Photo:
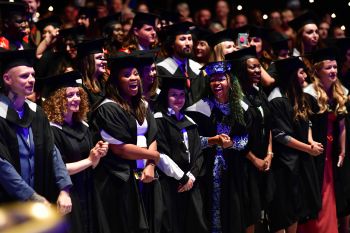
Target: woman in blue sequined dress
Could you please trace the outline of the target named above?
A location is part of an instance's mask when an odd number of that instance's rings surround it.
[[[201,189],[204,201],[204,206],[209,222],[210,232],[215,233],[222,233],[231,232],[240,233],[244,232],[244,202],[242,193],[244,184],[243,176],[244,162],[244,157],[246,146],[248,142],[248,136],[243,116],[242,99],[242,94],[237,79],[229,75],[231,65],[226,62],[213,62],[208,64],[204,67],[209,79],[209,95],[195,104],[187,108],[187,114],[191,116],[199,126],[198,129],[201,137],[204,156],[204,167],[206,171],[204,178],[199,181],[201,185]]]

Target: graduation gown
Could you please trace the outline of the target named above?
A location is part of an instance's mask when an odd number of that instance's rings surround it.
[[[139,188],[133,172],[136,167],[136,161],[123,159],[109,150],[108,154],[100,160],[100,164],[96,167],[94,179],[98,192],[98,197],[102,203],[102,208],[108,221],[109,230],[114,233],[136,233],[149,231],[149,226],[143,200],[141,197]],[[132,144],[137,145],[137,131],[136,118],[132,115],[124,111],[118,104],[106,98],[96,110],[94,115],[96,124],[99,131],[103,130],[109,134],[113,138],[126,144]],[[145,135],[148,147],[156,138],[156,122],[151,114],[148,110],[146,117],[148,124],[148,129]]]
[[[58,195],[59,188],[56,183],[53,166],[54,141],[49,123],[42,109],[34,103],[28,100],[25,101],[24,106],[24,114],[22,118],[19,118],[18,114],[14,109],[10,107],[5,100],[8,98],[0,94],[0,156],[14,167],[19,174],[21,174],[21,170],[19,148],[16,131],[20,127],[31,128],[33,134],[34,148],[35,148],[34,157],[35,170],[34,171],[34,185],[33,189],[39,194],[43,196],[50,202],[55,202]],[[0,184],[0,203],[15,201],[19,201],[17,199],[6,192],[4,188]],[[5,180],[5,177],[0,178]]]
[[[74,186],[71,188],[70,193],[73,207],[72,212],[68,215],[69,223],[69,232],[75,233],[76,232],[83,233],[106,232],[103,213],[98,209],[100,204],[96,200],[96,193],[92,178],[92,169],[89,168],[70,176]],[[92,138],[87,124],[84,122],[74,122],[75,123],[71,126],[64,123],[62,126],[54,123],[50,123],[51,125],[55,140],[55,144],[60,151],[64,162],[67,163],[73,163],[85,159],[89,156],[91,150],[94,146],[92,142]]]
[[[246,127],[237,123],[234,128],[230,129],[228,133],[235,145],[242,146],[238,149],[230,148],[222,149],[222,154],[227,168],[222,171],[220,189],[221,189],[220,198],[220,211],[221,231],[224,233],[241,233],[245,232],[246,223],[245,220],[245,211],[246,207],[243,193],[245,189],[246,182],[244,173],[246,170],[245,154],[247,153],[246,146],[248,139]],[[212,137],[222,132],[219,126],[223,124],[224,115],[218,107],[214,105],[214,100],[208,99],[203,99],[186,109],[186,113],[196,122],[200,136],[205,137]],[[212,231],[214,226],[212,212],[214,200],[213,195],[215,176],[216,171],[214,171],[216,163],[215,160],[218,153],[217,147],[206,147],[203,151],[204,160],[203,169],[205,169],[205,174],[199,182],[203,198],[204,208],[208,220],[210,220],[209,227]]]
[[[197,179],[201,175],[202,169],[203,159],[200,142],[200,138],[197,130],[197,126],[190,117],[184,116],[182,120],[178,120],[171,116],[157,112],[155,114],[158,130],[157,144],[159,153],[166,155],[177,164],[180,169],[184,172],[184,177],[189,172]],[[159,169],[159,180],[161,184],[165,210],[162,220],[162,228],[161,232],[165,233],[169,232],[173,233],[208,232],[207,224],[203,210],[203,202],[197,181],[195,181],[192,189],[181,193],[177,191],[181,182],[173,177],[168,176]],[[186,130],[188,137],[188,150],[184,142],[183,129]]]
[[[249,133],[248,151],[250,151],[257,157],[263,160],[266,156],[269,143],[269,135],[271,127],[271,116],[266,95],[264,94],[262,90],[257,87],[251,90],[251,92],[245,94],[243,98],[245,119]],[[273,187],[274,184],[271,171],[261,172],[254,166],[252,162],[247,159],[246,161],[247,165],[247,172],[245,173],[247,182],[247,190],[245,190],[247,211],[246,221],[248,226],[256,224],[261,217],[261,210],[267,207],[267,203],[271,201],[272,197]]]
[[[339,143],[339,121],[345,119],[346,126],[346,115],[341,116],[337,116],[335,120],[332,124],[333,131],[331,135],[327,132],[330,123],[329,118],[329,114],[334,114],[331,112],[326,112],[318,115],[319,109],[316,98],[317,96],[313,84],[311,84],[305,88],[304,91],[306,93],[313,112],[314,113],[311,119],[312,123],[312,131],[313,139],[318,142],[322,143],[324,147],[324,153],[314,158],[317,170],[318,178],[320,186],[320,194],[322,191],[322,187],[324,180],[324,170],[326,162],[325,161],[327,148],[327,144],[331,138],[332,149],[330,157],[332,161],[333,181],[335,196],[336,208],[338,216],[343,216],[349,214],[349,204],[350,206],[349,197],[349,188],[350,178],[348,174],[348,170],[350,169],[349,157],[345,156],[344,161],[344,165],[341,167],[337,167],[337,163],[340,150]],[[345,95],[348,95],[348,91],[344,88]]]
[[[321,205],[321,197],[319,191],[319,186],[317,174],[314,162],[312,156],[304,152],[291,148],[286,145],[285,137],[290,136],[302,142],[308,144],[308,138],[309,122],[302,120],[295,121],[293,118],[293,107],[287,97],[276,87],[270,94],[269,99],[271,114],[273,116],[272,121],[273,146],[274,156],[272,167],[272,171],[274,175],[276,186],[274,196],[269,211],[271,231],[275,231],[289,226],[300,219],[316,218]]]
[[[206,82],[202,72],[200,71],[201,65],[193,60],[189,59],[188,63],[187,72],[188,76],[191,80],[191,84],[190,89],[186,89],[186,106],[190,106],[202,98],[204,94],[206,87]],[[168,76],[183,77],[184,75],[179,66],[176,62],[172,57],[168,57],[159,63],[157,63],[157,71],[158,75],[163,76]]]

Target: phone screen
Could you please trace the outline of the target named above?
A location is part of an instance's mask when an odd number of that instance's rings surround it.
[[[248,40],[249,34],[247,33],[238,33],[237,44],[239,48],[241,48],[246,45],[248,45]]]

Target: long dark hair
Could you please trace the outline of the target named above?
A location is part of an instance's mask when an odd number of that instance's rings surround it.
[[[119,79],[121,77],[119,77],[121,69],[126,68],[136,68],[134,67],[122,67],[117,69],[115,68],[108,79],[106,83],[106,97],[111,99],[117,102],[121,107],[124,110],[128,113],[133,115],[137,120],[139,123],[143,123],[144,120],[146,116],[146,107],[145,102],[142,97],[142,87],[141,82],[138,83],[138,87],[139,86],[137,95],[132,97],[131,99],[131,103],[129,104],[122,96],[119,91],[121,89]]]
[[[289,77],[280,77],[281,80],[277,82],[277,85],[280,89],[281,93],[284,93],[293,107],[293,118],[295,121],[300,120],[308,120],[312,112],[309,104],[306,98],[302,88],[299,82],[297,75],[299,68],[294,71],[294,72],[289,74]]]

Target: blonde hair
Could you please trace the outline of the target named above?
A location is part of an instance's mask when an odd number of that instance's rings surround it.
[[[224,47],[223,49],[224,43],[222,42],[214,46],[210,55],[210,59],[209,60],[210,62],[219,61],[224,61],[225,59],[224,52],[223,54],[224,49]]]
[[[322,62],[315,63],[313,67],[313,73],[311,77],[314,85],[314,88],[316,92],[318,105],[320,109],[321,110],[317,113],[323,113],[331,110],[328,103],[329,99],[329,98],[326,92],[322,83],[317,74],[320,70],[324,64],[324,61],[320,61]],[[340,115],[345,114],[347,113],[346,104],[346,103],[348,99],[344,92],[343,86],[342,85],[338,78],[333,85],[332,83],[331,89],[332,91],[332,98],[335,102],[335,107],[334,112],[336,115]]]

